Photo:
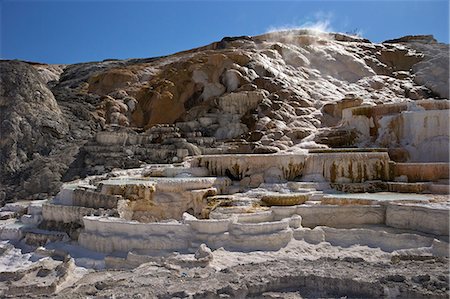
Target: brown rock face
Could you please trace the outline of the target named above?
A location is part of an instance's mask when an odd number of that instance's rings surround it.
[[[127,69],[118,68],[114,68],[102,73],[97,74],[89,78],[88,82],[89,86],[88,91],[100,95],[107,94],[119,88],[123,88],[128,86],[133,83],[137,82],[138,78],[131,70]]]
[[[222,95],[227,89],[231,91],[237,89],[245,80],[240,72],[234,69],[233,66],[237,66],[248,61],[248,57],[237,53],[230,53],[218,54],[209,50],[207,53],[196,54],[191,57],[162,66],[159,70],[144,87],[137,91],[136,96],[138,104],[132,116],[132,123],[138,126],[148,128],[156,124],[170,124],[183,117],[186,111],[196,106],[213,98]]]
[[[181,80],[175,83],[173,81],[165,79],[158,80],[154,80],[152,86],[156,86],[153,88],[144,88],[139,91],[136,96],[138,103],[137,108],[132,116],[133,123],[140,127],[148,128],[156,124],[170,124],[175,122],[185,111],[184,103],[194,94],[194,83],[189,81],[187,74],[180,74],[176,78]]]

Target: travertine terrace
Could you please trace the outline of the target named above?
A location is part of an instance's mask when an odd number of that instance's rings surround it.
[[[448,45],[439,44],[431,36],[412,36],[377,44],[353,36],[298,30],[251,37],[226,38],[214,44],[162,58],[106,62],[67,66],[30,65],[16,62],[2,62],[5,68],[26,70],[30,75],[25,85],[36,79],[52,100],[45,107],[57,114],[52,122],[39,128],[42,137],[52,130],[52,137],[35,146],[53,146],[56,150],[35,155],[30,163],[21,165],[28,151],[10,130],[3,143],[13,142],[15,146],[3,154],[2,173],[7,177],[1,198],[7,202],[0,211],[0,260],[6,265],[0,274],[0,297],[53,295],[64,298],[100,296],[167,298],[338,298],[344,296],[360,298],[447,298],[449,294],[448,271],[449,243],[449,155]],[[85,113],[71,109],[66,99],[76,95],[93,108]],[[72,136],[77,114],[84,115],[86,123]],[[18,184],[13,179],[28,169],[32,175]],[[65,109],[49,109],[52,104]],[[58,133],[48,127],[58,126]]]

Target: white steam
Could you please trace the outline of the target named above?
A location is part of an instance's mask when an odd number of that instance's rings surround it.
[[[307,30],[312,32],[323,33],[332,32],[333,30],[331,25],[332,17],[331,13],[318,12],[314,14],[314,21],[308,21],[304,22],[299,25],[297,24],[293,24],[281,26],[273,26],[269,27],[266,33],[271,33],[279,31]]]
[[[330,21],[326,20],[322,20],[324,21],[308,22],[307,22],[299,26],[292,25],[288,26],[270,27],[267,31],[266,33],[271,33],[281,31],[307,30],[313,32],[324,33],[333,31],[332,27],[330,25]]]

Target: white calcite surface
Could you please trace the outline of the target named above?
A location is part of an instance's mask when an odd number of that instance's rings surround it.
[[[23,224],[14,223],[13,221],[9,221],[0,225],[0,240],[10,240],[14,241],[22,239],[24,235],[22,230],[23,226]]]
[[[104,194],[97,192],[80,189],[73,190],[72,201],[74,206],[77,206],[91,208],[103,208],[108,209],[117,208],[118,201],[123,198],[121,196]]]
[[[344,109],[342,113],[342,119],[340,125],[344,128],[357,130],[358,134],[357,139],[359,144],[364,145],[371,144],[382,147],[391,148],[401,148],[407,151],[409,155],[408,161],[415,162],[448,162],[449,140],[449,100],[422,100],[422,101],[380,105],[376,106],[369,105],[352,108]]]
[[[21,216],[20,220],[23,224],[28,225],[37,225],[43,220],[43,216],[41,215],[31,215],[28,214]]]
[[[346,206],[320,205],[303,205],[301,206],[297,206],[295,213],[302,217],[302,225],[307,227],[324,226],[338,227],[345,226],[356,226],[366,224],[383,224],[385,221],[385,207],[378,205],[362,206],[364,205]]]
[[[268,95],[268,92],[264,90],[259,90],[257,91],[247,91],[236,93],[231,93],[218,98],[218,104],[221,109],[226,113],[243,115],[248,111],[256,108],[259,103]]]
[[[208,247],[215,248],[223,247],[239,250],[276,250],[286,245],[292,238],[292,231],[290,224],[297,228],[300,224],[298,217],[283,219],[279,221],[259,222],[239,222],[237,217],[220,220],[199,220],[189,217],[182,222],[140,223],[105,217],[88,216],[83,218],[84,229],[79,238],[79,243],[89,249],[108,253],[115,251],[127,252],[133,250],[145,250],[150,251],[161,250],[172,251],[181,250],[186,251],[193,250],[197,244],[205,243]]]
[[[354,244],[379,247],[388,252],[400,249],[423,247],[432,247],[433,235],[448,236],[448,209],[429,209],[426,214],[416,206],[391,204],[387,205],[348,205],[344,206],[322,205],[315,204],[284,207],[271,207],[270,211],[246,214],[228,214],[222,219],[199,220],[185,213],[182,222],[139,223],[113,218],[91,216],[83,218],[84,230],[80,235],[79,241],[81,245],[93,250],[104,252],[140,250],[149,251],[161,250],[172,251],[177,250],[190,251],[203,242],[210,248],[224,247],[234,250],[276,250],[285,246],[292,238],[301,239],[311,243],[329,242],[338,246],[350,246]],[[432,235],[422,236],[412,233],[392,233],[389,227],[414,231],[421,231]],[[370,225],[385,227],[385,229],[372,229]],[[399,213],[395,210],[397,207],[404,208]],[[397,215],[402,219],[411,219],[399,222]],[[422,215],[418,215],[417,208]]]
[[[449,110],[425,110],[421,111],[404,111],[398,115],[382,117],[379,121],[380,125],[378,136],[377,143],[383,146],[394,146],[398,145],[406,149],[409,153],[411,161],[424,162],[448,162],[449,142]]]
[[[148,223],[146,224],[115,219],[107,218],[96,219],[95,217],[86,217],[84,220],[85,229],[80,234],[78,241],[80,245],[89,249],[101,252],[109,253],[114,252],[127,252],[134,249],[139,250],[156,250],[177,251],[184,250],[189,247],[190,232],[187,225],[179,223]]]
[[[256,174],[263,174],[265,181],[276,180],[280,181],[281,180],[292,179],[302,174],[304,166],[306,155],[300,154],[296,155],[292,154],[284,154],[277,155],[267,154],[253,155],[246,154],[242,155],[209,155],[193,157],[191,161],[192,166],[198,166],[207,168],[210,175],[216,175],[223,176],[228,174],[240,179]]]
[[[432,243],[432,254],[435,256],[449,257],[450,253],[450,250],[449,243],[445,241],[434,239]]]
[[[65,223],[82,223],[82,217],[93,214],[97,212],[96,209],[79,206],[75,206],[57,205],[49,203],[43,205],[42,215],[44,220],[60,222]]]
[[[279,221],[266,222],[252,223],[240,223],[236,222],[231,224],[229,228],[231,234],[236,235],[250,235],[265,234],[269,234],[288,229],[289,225],[289,219],[284,219]]]
[[[78,188],[80,184],[72,183],[68,183],[62,185],[59,192],[58,193],[55,197],[53,201],[53,202],[64,205],[72,205],[73,203],[73,198],[74,190]]]
[[[193,217],[193,219],[186,219],[185,218],[184,223],[189,224],[189,225],[194,232],[201,234],[219,234],[227,232],[229,228],[230,222],[231,224],[231,219],[204,219],[200,220]]]
[[[393,166],[394,176],[397,177],[402,176],[406,176],[408,182],[424,182],[437,181],[441,179],[448,179],[450,174],[449,169],[449,163],[445,163],[439,162],[441,163],[397,163]]]
[[[449,235],[449,219],[450,215],[448,206],[442,205],[399,204],[398,204],[389,204],[386,209],[386,225],[398,228],[414,230],[436,235],[447,236]]]
[[[107,217],[88,216],[83,219],[85,230],[86,232],[90,232],[104,234],[116,233],[116,234],[124,236],[142,236],[146,234],[149,235],[153,234],[156,235],[170,235],[187,236],[189,232],[189,227],[185,224],[176,221],[172,222],[144,223],[140,223],[136,221],[127,221],[123,219]]]
[[[303,180],[309,181],[324,180],[330,182],[347,183],[349,182],[354,183],[363,182],[369,180],[386,180],[389,176],[389,155],[385,152],[343,152],[341,153],[313,153],[309,154],[306,160]]]
[[[394,232],[388,230],[380,229],[359,228],[343,229],[328,227],[321,227],[324,232],[324,240],[331,243],[332,245],[337,246],[348,247],[356,244],[368,246],[374,248],[380,248],[384,251],[391,252],[395,250],[425,247],[431,247],[434,239],[433,237],[417,235],[419,234]]]
[[[356,152],[332,153],[275,154],[247,155],[210,155],[195,157],[192,158],[191,163],[194,166],[199,166],[208,168],[210,175],[230,175],[240,179],[258,174],[262,175],[266,183],[292,180],[299,177],[305,180],[317,180],[335,182],[361,182],[366,180],[387,179],[389,176],[389,155],[385,152]]]
[[[219,187],[217,188],[225,187],[231,183],[229,179],[224,177],[163,177],[141,178],[118,177],[120,178],[117,178],[101,181],[103,193],[108,193],[108,189],[117,187],[120,188],[133,188],[133,186],[142,185],[142,188],[148,187],[154,189],[153,192],[180,192],[190,190],[206,189],[212,187]]]
[[[27,211],[27,208],[29,204],[29,202],[18,202],[14,203],[7,203],[0,209],[5,212],[10,212],[17,213],[21,214]]]
[[[281,248],[286,246],[292,238],[293,234],[292,229],[286,229],[275,233],[263,234],[257,234],[255,235],[251,234],[232,236],[230,238],[231,249],[238,250],[246,251],[263,250],[278,250]]]
[[[118,195],[125,199],[119,205],[119,214],[124,218],[128,220],[136,220],[144,222],[149,222],[166,219],[181,219],[182,215],[185,211],[191,210],[193,214],[201,216],[205,213],[204,209],[207,204],[205,197],[214,195],[218,192],[223,192],[231,182],[230,179],[221,177],[179,177],[133,178],[122,177],[101,181],[102,193],[110,195]]]

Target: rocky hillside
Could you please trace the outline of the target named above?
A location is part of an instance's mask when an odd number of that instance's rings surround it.
[[[341,34],[321,33],[303,30],[276,32],[253,37],[228,37],[207,46],[163,57],[144,59],[114,60],[66,65],[50,65],[17,61],[0,61],[0,152],[0,203],[20,199],[43,198],[58,191],[61,182],[96,173],[103,173],[118,167],[123,168],[136,167],[143,163],[177,162],[188,155],[231,152],[238,153],[266,153],[303,148],[375,146],[386,146],[376,141],[358,139],[358,131],[342,127],[340,122],[343,108],[415,101],[427,99],[449,99],[449,46],[435,41],[432,36],[409,36],[376,44],[364,39]]]

